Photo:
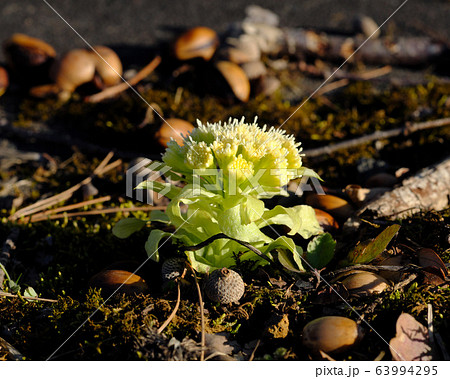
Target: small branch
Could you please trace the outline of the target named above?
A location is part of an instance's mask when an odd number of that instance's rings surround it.
[[[58,301],[57,300],[51,299],[42,298],[36,297],[26,296],[8,293],[6,292],[0,291],[0,296],[11,297],[17,298],[17,297],[28,300],[33,300],[46,302],[50,302],[54,303]]]
[[[73,194],[76,191],[84,185],[90,183],[95,176],[101,175],[105,173],[107,168],[113,166],[108,164],[114,153],[110,151],[108,154],[91,175],[79,183],[68,189],[67,190],[46,199],[41,200],[27,207],[23,208],[19,210],[14,214],[9,217],[10,220],[14,221],[22,217],[32,214],[36,213],[41,210],[48,208],[60,202],[68,200]]]
[[[34,215],[35,216],[44,215],[48,215],[63,212],[74,209],[82,208],[82,207],[94,204],[97,204],[111,200],[111,196],[108,195],[100,198],[84,201],[74,204],[60,207],[45,211]]]
[[[323,95],[336,89],[344,87],[348,85],[352,81],[369,80],[383,76],[391,72],[393,68],[390,66],[385,66],[380,68],[363,72],[358,74],[343,74],[344,76],[339,80],[330,83],[321,88],[313,97],[317,97]]]
[[[157,334],[160,334],[169,324],[175,316],[178,310],[180,304],[181,296],[181,283],[178,279],[177,281],[177,301],[175,306],[172,312],[167,319],[161,326],[157,331]]]
[[[250,356],[248,361],[253,361],[253,360],[255,356],[256,351],[258,348],[261,342],[261,341],[259,338]]]
[[[149,64],[142,69],[132,78],[128,82],[124,82],[108,88],[100,92],[85,98],[85,102],[97,103],[109,98],[113,97],[120,93],[137,84],[155,70],[158,65],[160,64],[161,60],[161,56],[156,56]]]
[[[337,151],[351,148],[374,141],[382,139],[385,139],[401,135],[407,135],[411,133],[432,128],[442,127],[450,125],[450,118],[444,118],[440,119],[417,123],[409,124],[405,124],[404,126],[390,130],[382,131],[377,131],[372,134],[363,136],[331,145],[319,148],[303,150],[303,152],[308,158],[331,154]]]
[[[65,218],[105,214],[123,212],[145,211],[158,210],[164,210],[168,207],[164,206],[144,206],[140,207],[133,207],[125,208],[117,207],[101,209],[88,211],[68,213],[47,215],[35,214],[28,218],[24,219],[23,223],[24,222],[35,222]],[[21,223],[21,220],[17,221]]]
[[[201,316],[201,355],[200,360],[203,361],[205,360],[204,353],[205,355],[205,326],[204,313],[204,309],[201,291],[195,271],[191,265],[187,262],[187,265],[191,271],[193,275],[197,290],[199,299],[200,310]]]

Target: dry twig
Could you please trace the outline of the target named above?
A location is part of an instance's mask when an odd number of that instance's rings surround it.
[[[157,331],[157,334],[161,334],[162,332],[169,324],[175,316],[178,310],[180,304],[181,296],[181,284],[180,280],[177,280],[177,300],[174,309],[166,320]],[[183,277],[185,272],[184,272],[182,276]]]
[[[112,168],[116,167],[120,160],[114,162],[108,165],[110,160],[114,154],[113,152],[109,152],[108,154],[91,175],[79,183],[64,191],[58,194],[42,200],[37,201],[37,202],[19,210],[8,218],[12,221],[15,221],[25,216],[31,215],[36,213],[41,210],[46,209],[61,202],[68,200],[73,194],[75,192],[84,185],[90,183],[94,177],[102,175]]]
[[[337,151],[351,148],[378,140],[390,138],[401,135],[407,135],[414,132],[427,129],[447,126],[450,125],[450,118],[444,118],[435,120],[410,124],[406,124],[401,127],[384,131],[377,131],[371,134],[358,137],[353,139],[322,147],[319,148],[303,150],[303,152],[308,158],[331,154]]]
[[[28,296],[13,294],[6,292],[0,291],[0,296],[9,297],[17,297],[28,300],[33,300],[47,302],[53,302],[51,303],[57,302],[57,300],[51,299],[42,298],[36,297]]]
[[[205,329],[204,310],[201,289],[198,282],[195,271],[189,263],[187,263],[187,265],[191,271],[193,275],[197,290],[199,299],[200,310],[201,316],[201,355],[200,360],[203,361],[205,360],[204,353],[205,355]]]
[[[102,91],[86,98],[85,101],[89,102],[94,103],[100,102],[108,98],[115,96],[120,93],[137,84],[155,70],[158,65],[160,64],[161,60],[161,56],[156,56],[149,64],[142,69],[132,78],[127,82],[123,82],[111,87],[109,87]]]

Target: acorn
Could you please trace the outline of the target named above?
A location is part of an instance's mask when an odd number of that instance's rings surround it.
[[[0,65],[0,95],[1,97],[6,90],[9,84],[9,79],[7,71],[2,67]]]
[[[248,78],[243,69],[235,63],[227,61],[219,61],[214,65],[224,78],[228,84],[233,93],[237,99],[243,102],[247,102],[249,100],[250,92],[250,83]]]
[[[172,280],[176,278],[181,276],[186,266],[186,260],[183,258],[170,258],[164,261],[161,269],[161,273],[163,280],[168,281],[168,280]]]
[[[327,353],[337,353],[345,351],[354,346],[362,339],[363,335],[362,331],[358,325],[352,320],[346,317],[334,316],[326,316],[314,320],[308,323],[304,328],[302,334],[302,341],[304,346],[316,354],[320,351]]]
[[[210,60],[214,54],[219,44],[219,39],[215,31],[207,27],[196,27],[187,31],[178,38],[174,45],[174,53],[177,59],[182,60],[187,60],[195,58],[202,58],[206,61]]]
[[[220,302],[224,304],[228,304],[233,302],[237,302],[243,296],[245,289],[245,285],[240,275],[236,272],[227,268],[222,268],[214,271],[210,274],[205,283],[205,292],[209,299],[216,302]]]
[[[335,231],[339,229],[339,226],[335,219],[328,213],[322,210],[315,208],[314,209],[315,213],[317,221],[318,221],[320,226],[325,230],[323,231],[330,232]]]
[[[11,68],[19,74],[19,78],[24,81],[27,85],[32,85],[43,82],[47,79],[50,67],[56,56],[56,52],[52,46],[41,40],[27,35],[18,33],[12,35],[9,39],[4,42],[3,47],[8,64]]]
[[[329,195],[309,194],[306,199],[306,204],[324,211],[339,219],[346,219],[354,212],[353,208],[347,201],[343,199],[333,195]]]
[[[187,121],[181,119],[175,118],[167,118],[162,124],[160,128],[155,135],[157,141],[162,147],[167,148],[168,142],[173,138],[181,147],[184,143],[183,136],[187,136],[195,128],[192,124]]]
[[[77,87],[81,85],[93,81],[96,70],[96,62],[90,52],[84,49],[74,49],[65,54],[63,58],[56,63],[52,68],[51,75],[56,85],[61,92],[60,97],[63,100],[67,100]]]
[[[370,272],[359,272],[346,276],[342,281],[342,283],[351,294],[357,296],[372,295],[370,294],[380,293],[389,287],[389,283],[382,277],[374,273]]]
[[[107,87],[112,86],[120,82],[120,77],[123,73],[123,69],[121,61],[117,54],[111,49],[105,46],[94,46],[93,48],[96,52],[92,51],[90,52],[95,63],[95,82],[97,86],[101,89]]]
[[[146,293],[148,290],[148,286],[144,279],[137,275],[125,270],[104,270],[90,278],[89,286],[95,288],[101,288],[103,296],[109,296],[114,293],[125,294],[133,294]]]

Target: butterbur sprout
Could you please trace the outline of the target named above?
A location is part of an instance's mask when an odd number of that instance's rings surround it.
[[[255,267],[273,261],[272,250],[279,249],[289,256],[288,260],[295,263],[294,270],[303,271],[302,260],[304,253],[300,246],[296,246],[293,239],[288,236],[300,235],[303,239],[320,238],[324,233],[316,218],[314,209],[306,205],[298,205],[288,208],[278,205],[271,209],[267,209],[262,199],[278,195],[288,195],[283,188],[290,180],[303,176],[319,177],[315,172],[302,166],[301,144],[283,130],[265,126],[259,127],[256,118],[253,123],[246,123],[244,119],[231,119],[227,122],[209,123],[204,124],[198,121],[198,127],[183,138],[182,144],[171,139],[157,170],[163,170],[166,174],[186,183],[182,188],[172,184],[147,181],[140,184],[137,188],[150,189],[166,196],[171,200],[165,212],[152,211],[150,220],[171,224],[176,229],[175,234],[152,228],[145,247],[148,254],[154,260],[159,260],[158,246],[161,240],[170,237],[183,250],[183,246],[192,246],[200,244],[211,238],[211,242],[196,250],[188,249],[185,253],[192,267],[199,272],[210,272],[216,269],[227,268],[236,264],[236,256],[240,261],[255,260]],[[113,231],[117,236],[127,236],[145,224],[142,220],[125,219],[116,224]],[[261,230],[268,225],[285,225],[288,231],[287,236],[282,236],[274,240]],[[261,252],[263,256],[257,255],[240,242],[249,243]],[[320,261],[321,268],[328,262],[332,254],[327,254],[327,261]],[[320,246],[319,240],[314,246]]]

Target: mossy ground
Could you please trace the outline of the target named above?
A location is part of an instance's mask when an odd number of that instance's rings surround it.
[[[139,273],[150,285],[150,294],[114,296],[105,305],[101,293],[88,287],[89,278],[106,267],[124,261],[142,263],[146,258],[144,244],[149,232],[144,230],[125,240],[119,240],[110,232],[115,222],[130,213],[117,213],[18,225],[20,235],[9,272],[13,279],[21,278],[18,283],[32,285],[42,298],[58,299],[56,303],[32,302],[0,297],[0,334],[19,350],[27,359],[38,360],[46,359],[85,321],[83,325],[55,355],[54,359],[139,359],[134,342],[148,326],[159,327],[168,317],[175,304],[175,288],[162,289],[159,277],[159,264],[149,261]],[[262,342],[256,353],[256,359],[309,359],[309,352],[301,344],[301,331],[306,323],[325,314],[345,315],[356,320],[357,316],[342,303],[325,304],[316,301],[319,290],[301,291],[294,285],[296,277],[279,286],[269,279],[280,279],[280,272],[273,268],[255,271],[238,266],[247,284],[246,292],[239,305],[223,306],[206,301],[206,332],[227,332],[243,346],[260,338]],[[450,116],[450,109],[445,106],[450,86],[431,79],[428,84],[413,87],[381,89],[366,83],[355,83],[331,98],[332,103],[319,97],[307,103],[283,126],[309,148],[403,125],[406,121],[418,121]],[[101,146],[112,146],[116,149],[161,152],[153,137],[160,121],[137,129],[145,115],[146,105],[127,93],[105,104],[86,104],[76,97],[66,104],[25,98],[20,107],[15,126],[26,129],[33,121],[43,121],[56,130],[87,139]],[[382,150],[369,144],[307,163],[325,179],[327,186],[339,188],[358,180],[356,165],[363,157],[384,160],[394,167],[407,166],[414,170],[440,159],[448,150],[448,127],[391,140]],[[279,93],[271,99],[256,96],[245,105],[230,103],[213,96],[202,97],[187,85],[178,101],[174,95],[180,83],[172,83],[173,88],[165,89],[147,82],[139,91],[146,100],[160,105],[166,117],[180,117],[192,122],[224,120],[231,116],[244,116],[251,121],[257,114],[261,123],[280,125],[298,106],[282,101]],[[449,336],[450,290],[448,286],[424,285],[419,276],[415,282],[402,289],[363,299],[347,299],[386,341],[395,335],[395,319],[402,312],[410,313],[426,325],[427,304],[432,304],[436,332]],[[34,178],[34,191],[26,202],[31,203],[44,195],[61,192],[89,175],[102,157],[76,153],[64,168],[50,174],[37,163],[17,165],[2,175],[2,179],[13,176]],[[433,248],[447,264],[450,260],[448,235],[449,211],[421,214],[402,221],[402,228],[394,244],[417,245]],[[176,316],[164,332],[181,340],[186,336],[199,340],[200,314],[195,290],[182,290],[182,301]],[[134,204],[123,199],[124,165],[94,182],[101,195],[112,195],[110,206],[129,206]],[[389,348],[378,335],[368,328],[359,348],[336,358],[372,360],[383,350],[389,359]],[[288,314],[290,326],[286,338],[272,339],[264,333],[270,314]],[[2,210],[0,228],[0,241],[5,241],[13,225],[6,220],[10,211]],[[364,223],[364,228],[346,243],[355,245],[363,236],[376,236],[376,228]],[[146,214],[133,212],[133,216],[144,218]],[[82,200],[76,193],[72,201]]]

